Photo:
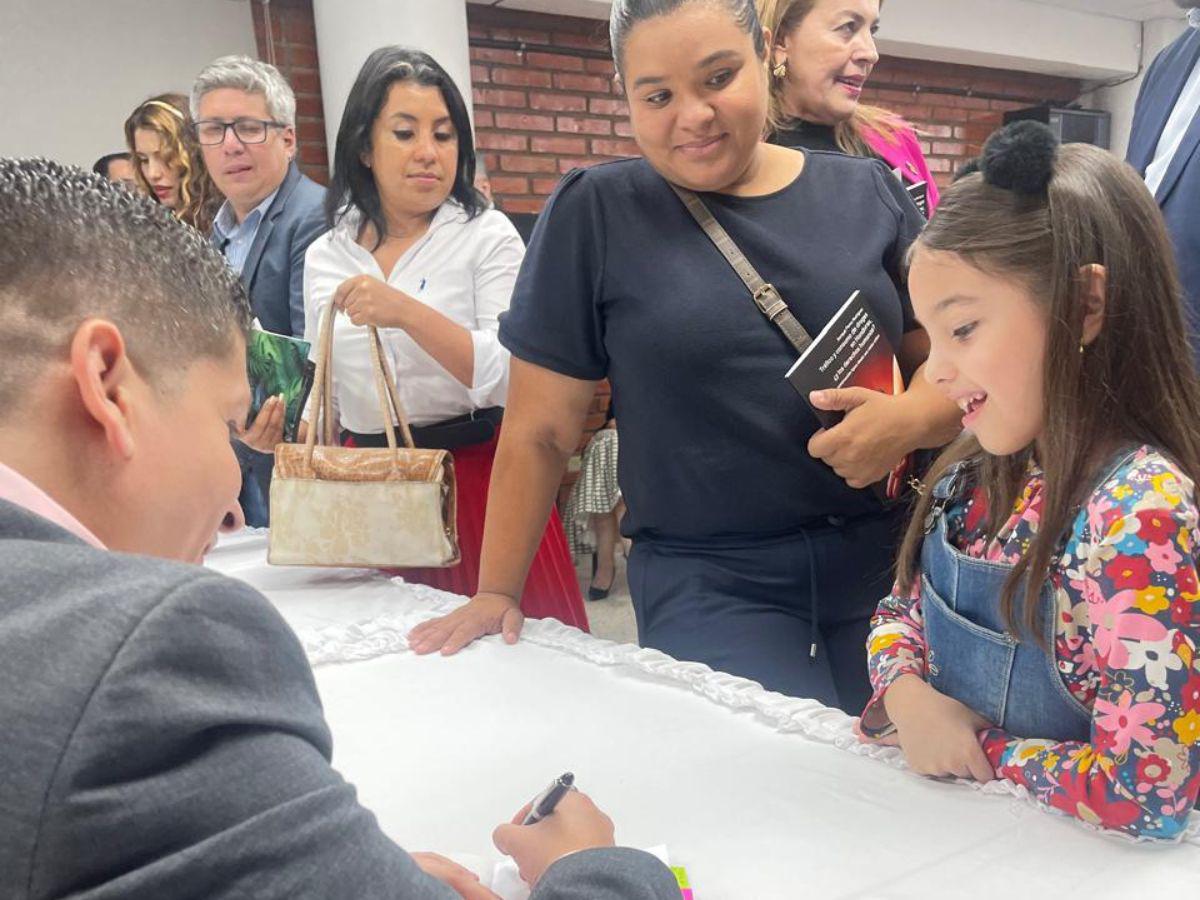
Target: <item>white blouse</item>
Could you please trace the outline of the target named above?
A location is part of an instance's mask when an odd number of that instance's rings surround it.
[[[412,425],[427,425],[506,402],[510,355],[498,342],[498,315],[508,308],[525,247],[511,220],[497,210],[488,210],[469,220],[464,209],[451,198],[438,209],[427,232],[404,253],[387,277],[369,251],[355,241],[363,216],[356,210],[349,211],[333,229],[313,242],[306,252],[304,281],[305,340],[311,342],[315,356],[321,319],[338,287],[348,278],[367,274],[433,308],[470,332],[474,348],[474,384],[469,388],[459,382],[400,328],[378,329],[406,412]],[[380,433],[384,427],[371,363],[367,327],[353,325],[346,315],[338,313],[334,327],[333,401],[340,427],[359,433]]]

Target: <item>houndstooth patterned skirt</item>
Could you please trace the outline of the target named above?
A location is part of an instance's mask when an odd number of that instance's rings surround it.
[[[618,457],[618,435],[616,429],[606,428],[596,432],[584,450],[579,478],[576,482],[563,512],[563,521],[571,553],[576,556],[592,552],[595,542],[591,529],[591,516],[611,513],[621,499],[621,493],[617,479]]]

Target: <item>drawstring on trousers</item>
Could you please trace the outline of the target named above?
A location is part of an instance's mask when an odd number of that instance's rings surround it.
[[[810,664],[816,660],[818,652],[819,618],[819,603],[816,572],[816,558],[811,537],[807,529],[803,529],[799,532],[803,537],[806,549],[810,580],[810,614],[811,626]]]

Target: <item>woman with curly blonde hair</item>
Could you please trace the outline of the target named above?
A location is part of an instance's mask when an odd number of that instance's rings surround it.
[[[169,93],[152,97],[138,106],[125,122],[124,129],[133,164],[135,179],[141,189],[172,210],[178,218],[207,235],[223,199],[210,177],[192,131],[187,98],[180,94]]]
[[[879,159],[901,174],[906,186],[926,182],[927,213],[931,215],[938,202],[938,191],[912,127],[899,116],[887,110],[861,103],[859,99],[879,57],[874,38],[878,26],[882,0],[756,0],[760,22],[771,33],[769,129],[772,143],[804,150],[823,150]]]

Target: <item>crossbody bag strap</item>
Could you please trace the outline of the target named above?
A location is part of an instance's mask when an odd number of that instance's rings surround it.
[[[673,190],[702,229],[746,286],[760,312],[780,330],[798,353],[803,353],[812,342],[811,336],[795,317],[774,286],[763,279],[697,194],[687,189],[671,184]]]

